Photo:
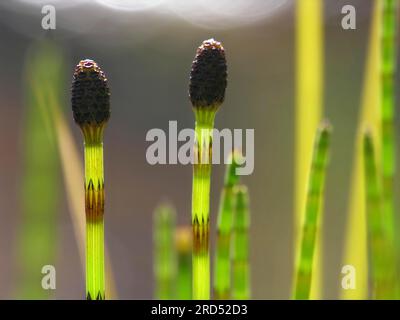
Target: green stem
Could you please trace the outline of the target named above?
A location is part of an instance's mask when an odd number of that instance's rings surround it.
[[[382,189],[379,180],[375,158],[375,151],[371,134],[367,133],[364,137],[364,164],[366,195],[366,205],[369,247],[372,268],[373,298],[380,299],[392,299],[396,297],[395,257],[391,241],[384,224],[382,217],[383,212]]]
[[[195,137],[194,155],[195,160],[193,171],[192,208],[193,246],[193,298],[197,300],[206,300],[210,299],[210,268],[209,245],[209,228],[210,184],[212,156],[212,132],[214,121],[215,112],[202,109],[196,113]]]
[[[397,12],[398,0],[383,0],[382,14],[383,16],[382,23],[383,25],[381,42],[382,46],[381,59],[381,79],[382,83],[381,94],[382,118],[382,160],[383,194],[383,218],[390,241],[394,242],[394,228],[393,185],[395,169],[395,148],[394,125],[395,101],[394,81],[396,68],[396,41],[397,19]]]
[[[240,155],[233,152],[230,157],[230,162],[226,168],[224,187],[221,196],[220,205],[217,222],[217,237],[214,270],[214,299],[229,299],[231,288],[231,254],[231,238],[234,209],[235,196],[232,188],[237,184],[239,177],[236,173],[236,170],[238,166],[237,159]]]
[[[46,290],[40,285],[43,277],[41,270],[45,265],[56,265],[57,239],[57,224],[60,191],[59,158],[54,132],[54,125],[51,121],[53,102],[61,103],[62,99],[61,91],[64,86],[59,80],[59,75],[63,74],[63,60],[61,52],[57,46],[51,42],[39,41],[30,48],[26,60],[24,74],[26,81],[25,93],[26,97],[25,101],[26,107],[24,111],[22,160],[21,193],[20,201],[21,209],[21,222],[18,226],[17,270],[18,274],[18,280],[15,287],[17,299],[49,299],[55,297],[56,290]]]
[[[318,130],[314,145],[314,149],[310,173],[308,183],[305,216],[302,230],[300,252],[296,264],[296,269],[294,291],[293,295],[294,299],[309,299],[312,277],[314,254],[319,226],[319,221],[321,213],[321,208],[323,201],[323,195],[325,182],[325,178],[328,159],[330,146],[330,126],[324,123]]]
[[[190,227],[186,226],[184,227],[180,227],[176,232],[176,243],[178,258],[177,288],[177,299],[182,300],[188,300],[192,299],[192,235],[192,231]]]
[[[86,220],[86,295],[88,300],[96,299],[97,300],[105,300],[105,295],[104,257],[104,180],[103,157],[102,128],[97,128],[97,130],[93,130],[86,128],[84,129],[85,141],[85,198]]]
[[[250,281],[249,258],[249,229],[250,225],[249,202],[248,191],[245,186],[238,186],[234,189],[235,197],[236,195],[235,216],[233,226],[233,252],[232,256],[233,264],[233,277],[232,298],[238,300],[246,300],[250,299]]]
[[[174,208],[168,205],[162,205],[155,210],[155,232],[154,237],[155,251],[154,268],[156,280],[156,294],[155,292],[156,299],[167,300],[175,299],[176,271],[176,255],[174,239],[175,225],[175,216],[176,216]]]
[[[86,269],[87,278],[86,276],[87,299],[90,300],[94,299],[99,300],[104,300],[105,298],[104,264],[104,224],[103,219],[87,219],[86,230],[86,248],[87,252]]]

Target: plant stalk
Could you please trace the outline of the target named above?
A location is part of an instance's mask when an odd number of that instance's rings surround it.
[[[167,204],[165,204],[160,206],[156,209],[154,218],[155,226],[154,243],[155,247],[154,268],[156,283],[156,288],[155,293],[156,299],[165,300],[170,300],[175,299],[176,283],[176,254],[174,238],[175,228],[175,220],[176,214],[174,208]]]
[[[368,131],[364,136],[364,158],[365,190],[367,219],[369,247],[369,253],[372,269],[371,275],[372,285],[372,297],[375,299],[394,299],[396,296],[396,280],[395,257],[393,247],[393,243],[385,228],[385,222],[383,219],[383,202],[381,182],[379,178],[375,156],[376,155],[371,134]]]
[[[240,155],[236,152],[233,152],[230,156],[230,161],[226,168],[224,186],[222,191],[217,221],[217,234],[216,249],[214,267],[214,299],[229,299],[231,295],[231,241],[232,227],[235,209],[235,196],[233,188],[239,182],[239,176],[235,174],[238,166],[237,159]]]
[[[176,241],[178,266],[177,281],[177,300],[190,300],[192,297],[192,231],[190,226],[179,227],[176,231]]]
[[[294,291],[293,295],[294,299],[310,299],[310,290],[312,282],[314,255],[319,226],[325,181],[326,172],[330,146],[330,125],[324,124],[318,129],[315,141],[312,161],[308,184],[308,189],[306,203],[305,218],[302,230],[299,255],[296,264],[296,269]]]
[[[102,126],[94,128],[87,128],[83,129],[85,140],[85,200],[86,222],[86,295],[88,300],[105,300],[105,294],[104,257],[104,179],[103,156],[103,145],[102,138],[103,128]]]
[[[235,188],[234,192],[236,200],[235,211],[235,216],[233,226],[233,251],[232,258],[233,262],[232,265],[233,269],[232,276],[233,274],[232,298],[236,300],[246,300],[250,299],[250,279],[249,256],[249,229],[250,225],[249,202],[248,189],[244,186],[240,185]]]
[[[382,165],[383,189],[383,216],[384,226],[389,237],[389,241],[394,242],[394,227],[395,223],[394,216],[394,209],[393,186],[395,170],[395,141],[394,128],[395,106],[395,96],[394,85],[396,66],[396,44],[397,14],[398,0],[384,0],[381,2],[382,18],[381,47],[381,92],[382,124],[382,157],[381,161]]]
[[[193,248],[193,298],[197,300],[210,300],[210,267],[209,244],[209,233],[210,221],[209,217],[210,195],[210,186],[212,159],[212,131],[214,124],[214,120],[215,112],[208,110],[201,110],[196,113],[194,157],[195,155],[193,170],[192,205]]]

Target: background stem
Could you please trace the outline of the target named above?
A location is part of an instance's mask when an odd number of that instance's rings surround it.
[[[393,249],[393,243],[385,228],[385,222],[383,219],[383,214],[382,187],[379,178],[375,156],[375,151],[371,134],[367,133],[364,137],[364,166],[366,193],[366,205],[369,247],[369,253],[372,269],[371,275],[372,285],[372,297],[375,299],[394,299],[396,296],[395,257]]]
[[[236,200],[235,203],[235,214],[233,226],[232,242],[233,242],[232,248],[233,272],[232,298],[239,300],[246,300],[250,299],[250,281],[249,258],[249,229],[250,225],[249,202],[248,190],[245,186],[239,185],[234,190]]]
[[[324,0],[296,0],[295,22],[296,24],[295,30],[296,44],[296,84],[295,131],[295,191],[294,239],[295,243],[294,249],[296,253],[300,248],[301,229],[304,222],[307,188],[310,166],[312,159],[313,146],[315,134],[324,112],[324,70],[325,66],[324,59]],[[317,238],[316,254],[315,252],[317,266],[316,270],[311,294],[313,298],[321,297],[322,279],[320,272],[322,268],[322,261],[321,242]]]
[[[231,295],[231,243],[232,227],[235,210],[235,195],[233,189],[239,180],[239,176],[235,174],[238,166],[236,159],[241,156],[234,151],[230,156],[230,162],[226,167],[224,186],[222,191],[217,221],[217,236],[215,257],[214,266],[214,299],[229,299]]]
[[[383,184],[383,208],[382,217],[388,238],[388,241],[394,242],[394,227],[395,223],[394,218],[394,208],[393,187],[395,168],[395,143],[394,128],[395,102],[394,81],[396,66],[396,48],[397,6],[398,0],[382,0],[380,7],[382,18],[381,47],[381,52],[380,56],[381,62],[381,79],[382,137],[381,159]]]
[[[17,265],[18,277],[16,292],[17,299],[46,299],[55,297],[56,290],[47,290],[42,287],[43,274],[40,272],[45,265],[57,266],[58,227],[57,222],[60,212],[60,205],[59,201],[60,191],[59,157],[55,135],[55,128],[51,117],[53,105],[62,101],[63,84],[59,77],[64,71],[64,61],[60,51],[55,45],[48,41],[43,40],[34,44],[28,52],[24,72],[24,76],[26,91],[24,115],[22,160],[21,193],[20,205],[21,209],[21,223],[18,229]]]
[[[349,290],[341,287],[340,295],[341,299],[368,299],[368,274],[366,212],[365,203],[363,159],[363,138],[366,126],[371,128],[377,138],[376,141],[377,161],[380,169],[381,147],[381,123],[380,88],[380,77],[379,70],[381,46],[380,36],[381,34],[381,21],[380,0],[373,1],[371,9],[371,19],[366,60],[365,65],[365,72],[362,91],[361,106],[358,122],[358,126],[354,144],[353,162],[351,170],[351,184],[349,192],[349,201],[346,225],[345,248],[341,266],[352,265],[357,271],[357,284],[355,289]]]
[[[174,237],[175,233],[175,220],[176,214],[174,208],[169,205],[165,204],[160,206],[155,210],[154,221],[155,225],[154,244],[155,248],[154,269],[156,281],[155,294],[156,299],[168,300],[175,299],[176,283],[176,254]]]
[[[318,129],[314,145],[313,158],[309,178],[305,214],[305,220],[303,225],[300,246],[300,251],[296,265],[296,269],[294,292],[294,299],[309,299],[312,280],[314,257],[316,242],[319,226],[320,213],[323,200],[323,195],[325,180],[326,169],[330,145],[330,130],[328,125],[324,124]]]
[[[177,275],[177,299],[182,300],[188,300],[192,299],[192,231],[190,226],[182,226],[176,229],[176,241],[178,270]]]

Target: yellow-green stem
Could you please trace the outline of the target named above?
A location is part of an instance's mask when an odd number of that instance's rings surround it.
[[[154,258],[155,286],[155,298],[161,300],[168,300],[175,299],[176,293],[176,284],[177,278],[176,265],[177,259],[174,239],[175,227],[176,229],[175,220],[176,215],[175,210],[170,204],[165,203],[161,205],[155,210],[154,221],[154,244],[155,254]]]
[[[369,253],[371,264],[372,298],[377,299],[395,299],[397,294],[396,279],[396,274],[395,253],[393,249],[393,243],[385,227],[383,216],[383,205],[381,180],[378,174],[377,166],[375,156],[375,149],[371,132],[367,132],[364,137],[364,159],[365,187],[366,204],[368,235]]]
[[[86,283],[87,299],[90,300],[94,299],[99,300],[104,300],[105,298],[104,262],[104,222],[102,218],[97,220],[87,219],[86,230],[86,248],[87,252],[86,265]]]
[[[233,279],[232,292],[232,298],[236,300],[247,300],[251,298],[250,277],[249,254],[249,231],[250,223],[249,200],[248,189],[243,185],[237,185],[234,191],[236,200],[235,203],[235,214],[233,226],[232,245],[232,275]]]
[[[102,126],[95,128],[83,128],[85,139],[85,199],[86,221],[86,296],[88,300],[105,300],[105,294],[104,257],[104,180],[103,157]]]
[[[196,113],[195,137],[194,154],[195,159],[193,174],[192,205],[193,248],[193,298],[197,300],[206,300],[210,299],[210,269],[209,246],[209,217],[210,195],[210,186],[212,154],[212,132],[215,112],[207,110],[201,110]]]
[[[214,264],[214,282],[213,286],[214,290],[214,299],[229,299],[231,296],[231,247],[232,227],[235,209],[235,194],[233,190],[239,181],[239,177],[236,173],[238,166],[238,161],[241,156],[239,152],[231,152],[230,161],[226,168],[224,186],[221,194],[219,210],[217,220],[217,234],[215,255]]]
[[[381,48],[381,88],[382,128],[382,144],[381,157],[383,188],[383,213],[382,218],[384,222],[385,231],[389,237],[389,241],[395,242],[394,229],[395,222],[394,207],[393,186],[394,180],[396,159],[395,148],[396,143],[395,138],[394,122],[395,116],[395,84],[396,62],[396,40],[398,0],[383,0],[380,4],[380,8],[382,15]]]
[[[316,241],[318,234],[324,195],[325,179],[330,146],[330,126],[324,123],[319,127],[314,144],[314,149],[308,183],[308,187],[304,223],[302,228],[302,232],[300,245],[300,249],[296,263],[295,274],[295,279],[293,297],[295,299],[310,299],[310,294],[312,282],[314,259],[316,245]]]
[[[177,289],[177,300],[190,300],[192,297],[192,231],[190,226],[184,226],[177,228],[176,233],[176,240],[177,256],[178,264],[177,281],[176,285]]]

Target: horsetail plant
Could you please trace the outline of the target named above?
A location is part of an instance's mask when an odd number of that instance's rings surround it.
[[[384,206],[383,217],[386,231],[390,237],[389,241],[394,242],[394,211],[393,186],[395,170],[395,148],[394,127],[395,99],[394,82],[396,67],[396,40],[398,0],[384,0],[381,2],[382,18],[381,43],[381,51],[380,55],[381,61],[381,106],[382,110],[381,114],[382,118],[382,142],[381,155],[383,186],[383,196]]]
[[[375,299],[394,299],[396,296],[396,280],[395,257],[393,249],[393,242],[391,242],[388,234],[385,229],[385,223],[383,219],[383,199],[381,182],[379,178],[376,161],[376,155],[371,132],[367,131],[363,138],[364,169],[365,185],[365,191],[368,233],[369,253],[372,269],[371,275],[372,285],[372,297]]]
[[[310,172],[308,180],[308,185],[305,214],[301,237],[300,248],[296,263],[294,288],[293,297],[296,299],[309,299],[312,280],[314,256],[321,212],[321,208],[323,203],[325,179],[330,147],[331,126],[325,121],[318,128],[314,144],[314,148]]]
[[[235,206],[235,214],[233,222],[232,245],[232,290],[232,298],[236,300],[249,300],[251,296],[249,259],[249,234],[250,222],[249,201],[248,188],[242,185],[239,185],[234,188]]]
[[[212,155],[212,133],[214,125],[214,119],[217,111],[224,100],[226,85],[227,87],[227,68],[224,49],[221,44],[213,39],[210,39],[203,42],[198,49],[194,60],[192,64],[190,75],[189,96],[192,104],[195,116],[195,133],[193,179],[192,196],[192,216],[193,238],[193,298],[208,300],[210,297],[210,268],[209,245],[209,226],[210,186]]]
[[[299,250],[302,222],[306,213],[304,212],[306,200],[308,172],[311,161],[315,133],[321,120],[323,112],[324,70],[324,34],[323,30],[324,20],[324,0],[300,0],[295,2],[295,14],[296,32],[295,36],[296,82],[295,80],[296,88],[295,97],[296,101],[295,112],[295,188],[294,243],[295,251]],[[320,241],[317,240],[315,257],[317,265],[310,297],[315,298],[319,297],[320,276],[321,248]]]
[[[190,300],[192,297],[192,231],[190,226],[181,226],[176,229],[175,238],[176,243],[178,271],[177,274],[177,299],[182,300]]]
[[[363,84],[360,111],[357,127],[357,132],[355,136],[351,183],[349,194],[349,200],[346,227],[345,248],[342,265],[352,265],[357,271],[357,284],[355,288],[351,290],[341,289],[340,298],[348,300],[368,299],[368,267],[366,217],[365,206],[364,183],[363,152],[363,137],[366,126],[373,128],[376,139],[375,149],[377,155],[381,155],[381,109],[379,103],[380,80],[379,77],[379,64],[381,24],[381,14],[380,7],[381,1],[374,1],[371,7],[371,19],[370,34],[368,38],[368,45],[365,64],[365,73]]]
[[[154,259],[154,268],[156,283],[155,293],[156,299],[165,300],[170,300],[175,298],[176,270],[176,260],[175,243],[174,239],[176,214],[174,208],[167,204],[162,204],[156,210],[154,216],[154,224],[155,228],[154,239],[155,254]]]
[[[21,187],[21,227],[18,233],[18,245],[17,258],[20,280],[17,285],[16,293],[19,298],[30,299],[44,299],[54,296],[54,290],[44,290],[39,284],[43,275],[37,271],[56,260],[57,238],[56,226],[58,213],[59,187],[59,156],[55,139],[55,131],[54,124],[51,120],[54,104],[62,102],[63,90],[63,84],[59,76],[64,70],[63,58],[58,47],[50,41],[42,40],[32,46],[28,52],[24,74],[26,82],[26,108],[24,113],[23,152],[23,162]]]
[[[234,214],[235,197],[233,189],[239,180],[239,176],[235,173],[238,166],[238,162],[240,155],[236,150],[230,156],[229,163],[226,168],[224,184],[220,199],[220,205],[217,220],[217,236],[215,257],[214,264],[214,299],[230,299],[231,283],[231,237]]]
[[[75,121],[81,129],[84,137],[85,181],[84,185],[85,191],[86,235],[86,297],[89,301],[93,299],[100,300],[105,300],[104,253],[104,180],[103,157],[103,135],[106,124],[110,116],[110,93],[108,83],[105,75],[95,61],[87,59],[79,62],[75,69],[72,84],[72,99],[71,97],[73,116]]]

